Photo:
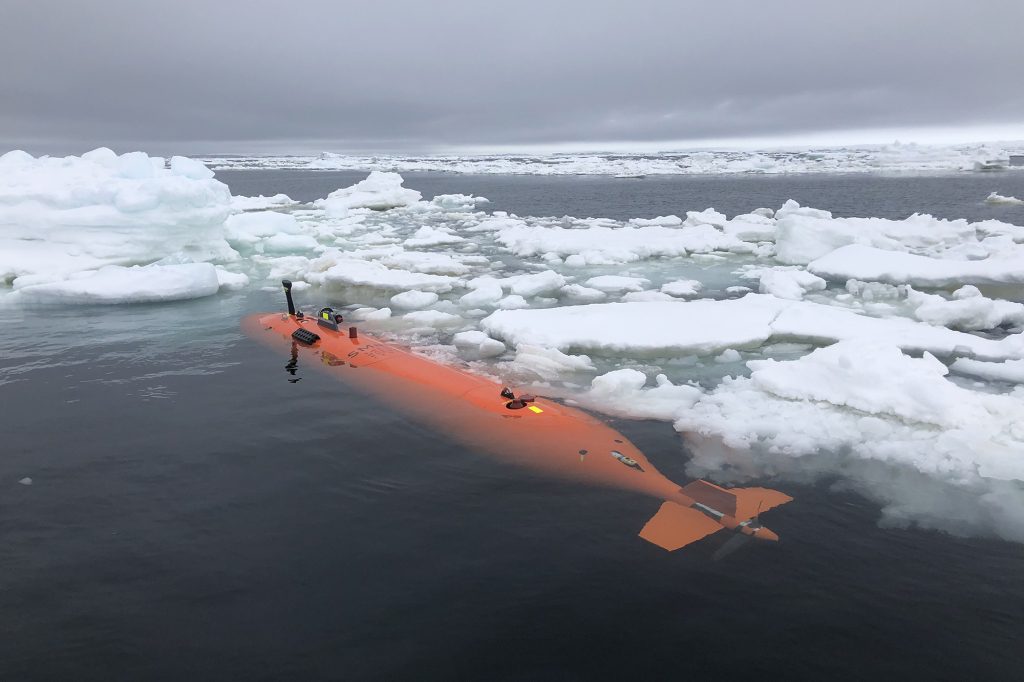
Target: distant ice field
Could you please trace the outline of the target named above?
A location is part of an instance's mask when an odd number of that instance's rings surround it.
[[[1024,141],[993,144],[927,145],[893,143],[885,145],[831,147],[791,150],[668,151],[656,153],[575,153],[471,155],[355,155],[324,152],[316,156],[218,156],[202,159],[216,169],[245,168],[288,168],[292,169],[474,173],[542,175],[606,175],[626,180],[655,175],[755,174],[933,171],[973,170],[996,171],[1009,167],[1011,155],[1024,151]]]

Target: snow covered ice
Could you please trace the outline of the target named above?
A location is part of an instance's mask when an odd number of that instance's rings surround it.
[[[37,159],[16,151],[0,157],[0,265],[7,287],[0,300],[7,305],[156,302],[207,296],[231,290],[276,289],[281,278],[291,279],[300,306],[333,305],[376,335],[429,349],[437,357],[616,416],[672,422],[692,454],[690,472],[728,483],[773,477],[791,480],[837,479],[881,504],[886,522],[1024,540],[1024,294],[1024,227],[1013,223],[1015,204],[998,199],[999,220],[945,220],[921,213],[898,220],[868,216],[845,218],[791,201],[773,209],[752,205],[732,217],[704,205],[672,215],[617,220],[598,217],[523,216],[488,211],[485,197],[451,193],[426,200],[393,169],[498,172],[653,174],[660,172],[796,172],[824,166],[844,170],[968,167],[978,158],[998,158],[998,149],[896,147],[808,154],[691,153],[616,158],[594,156],[364,159],[331,155],[287,162],[307,168],[367,168],[369,177],[308,204],[284,196],[234,197],[202,164],[179,156],[169,160],[100,150],[79,157]],[[286,167],[284,160],[266,159],[252,165]]]

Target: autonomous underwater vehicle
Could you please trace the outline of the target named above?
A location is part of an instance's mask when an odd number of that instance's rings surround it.
[[[598,485],[634,491],[662,501],[660,508],[639,532],[640,537],[669,551],[676,550],[726,528],[739,534],[718,550],[728,552],[749,539],[777,541],[779,536],[759,522],[760,513],[793,500],[789,495],[767,488],[724,488],[700,479],[681,487],[660,473],[634,444],[614,429],[584,411],[542,397],[517,393],[491,380],[427,358],[360,333],[356,327],[342,328],[343,316],[325,307],[313,318],[295,309],[290,281],[283,283],[289,312],[248,316],[242,326],[249,335],[271,346],[291,353],[290,370],[293,374],[300,357],[308,357],[350,385],[377,398],[418,421],[444,433],[468,447],[555,476]]]

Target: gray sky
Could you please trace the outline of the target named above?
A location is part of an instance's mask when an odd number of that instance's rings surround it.
[[[100,145],[161,153],[361,151],[437,151],[453,147],[568,146],[601,148],[615,142],[644,148],[681,141],[802,136],[816,131],[818,141],[845,141],[854,130],[933,127],[1024,139],[1024,2],[1020,0],[832,0],[576,1],[454,2],[442,0],[292,1],[0,0],[0,150],[19,147],[35,153],[75,153]]]

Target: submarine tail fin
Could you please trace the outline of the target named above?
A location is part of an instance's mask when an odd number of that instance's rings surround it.
[[[670,552],[697,541],[722,529],[722,525],[694,509],[685,507],[673,502],[665,501],[659,510],[645,525],[638,535],[644,539]]]

